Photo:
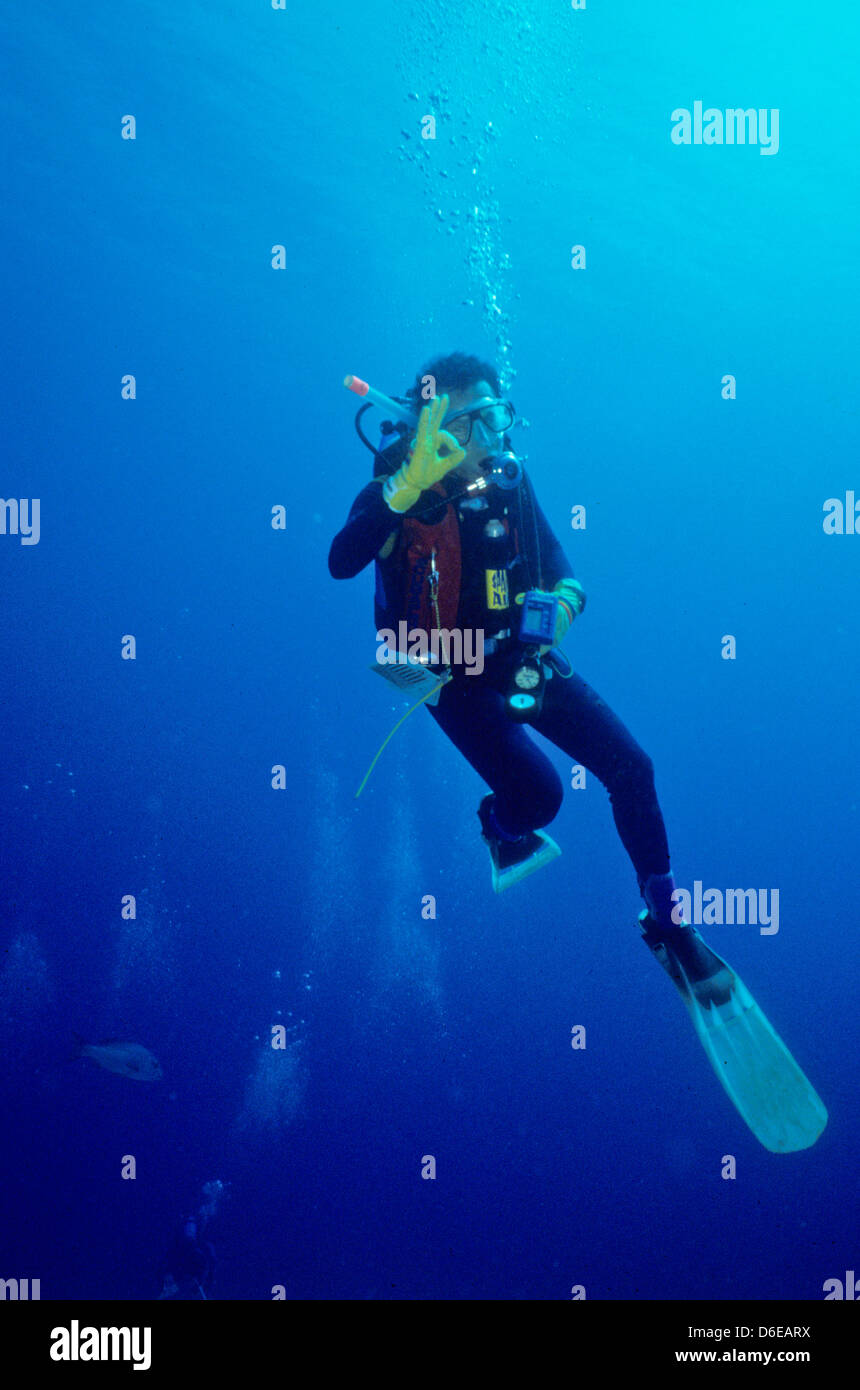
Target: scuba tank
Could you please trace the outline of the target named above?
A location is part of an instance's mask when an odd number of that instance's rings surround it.
[[[539,714],[543,703],[546,675],[539,651],[541,645],[552,644],[558,598],[548,599],[529,590],[523,601],[517,635],[521,645],[520,654],[512,672],[505,703],[508,715],[517,722],[524,722]],[[511,631],[515,626],[511,612],[512,604],[510,570],[513,546],[511,538],[503,523],[497,519],[489,519],[483,528],[483,548],[487,621],[492,624],[491,633],[503,625]]]
[[[542,708],[547,673],[539,652],[540,645],[552,645],[557,609],[557,598],[549,599],[529,589],[524,598],[517,628],[514,619],[511,587],[514,556],[512,539],[504,524],[497,518],[486,522],[483,533],[486,607],[489,621],[497,624],[500,617],[510,632],[515,631],[520,645],[505,699],[505,706],[509,717],[517,722],[525,722],[539,714]],[[510,492],[519,487],[522,480],[522,464],[511,450],[486,461],[492,466],[486,478],[502,491]]]
[[[511,619],[511,595],[512,541],[501,522],[491,519],[484,528],[486,600],[490,617],[502,614],[509,618],[508,626],[515,631],[520,646],[505,697],[507,715],[516,722],[526,722],[541,713],[548,671],[540,654],[540,647],[553,645],[559,598],[528,589],[523,600],[518,629]],[[513,451],[508,450],[486,461],[490,466],[486,479],[502,491],[511,492],[520,487],[523,477],[522,464]]]
[[[489,621],[494,622],[498,616],[505,617],[510,607],[510,589],[508,568],[511,557],[511,540],[503,523],[497,519],[490,519],[483,528],[483,554],[485,585],[485,601]]]
[[[508,615],[511,605],[511,571],[523,557],[516,555],[512,537],[506,524],[497,519],[492,519],[484,526],[484,562],[487,611],[491,619],[497,614]],[[523,480],[523,467],[515,453],[509,448],[503,452],[487,457],[482,464],[485,482],[505,493],[517,491]],[[506,498],[505,513],[509,512]]]

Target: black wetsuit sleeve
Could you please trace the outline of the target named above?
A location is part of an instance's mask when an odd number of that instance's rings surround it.
[[[393,532],[399,531],[403,519],[389,508],[383,497],[381,479],[369,483],[355,499],[345,525],[334,538],[329,553],[329,571],[334,579],[353,578],[374,558]]]
[[[551,591],[562,578],[574,577],[574,568],[550,526],[537,500],[532,486],[531,492],[539,541],[542,577],[544,590]]]

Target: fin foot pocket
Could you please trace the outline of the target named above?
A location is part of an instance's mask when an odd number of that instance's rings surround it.
[[[734,971],[704,941],[697,931],[689,924],[661,927],[645,909],[638,918],[645,940],[655,955],[662,949],[658,959],[680,989],[691,988],[702,1005],[707,1008],[712,1004],[722,1004],[728,1001],[735,983]]]
[[[501,893],[561,855],[561,849],[553,839],[542,830],[529,831],[517,839],[503,839],[494,834],[489,816],[489,807],[492,797],[487,797],[482,801],[479,812],[482,828],[482,837],[487,845],[491,861],[492,885],[495,892]]]

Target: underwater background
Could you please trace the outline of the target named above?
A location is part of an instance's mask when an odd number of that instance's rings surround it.
[[[209,1233],[218,1253],[217,1299],[386,1299],[565,1299],[581,1284],[590,1299],[821,1299],[823,1282],[858,1266],[858,535],[825,531],[825,502],[858,494],[855,11],[845,4],[588,4],[368,0],[363,4],[96,2],[76,11],[36,0],[2,16],[5,312],[2,498],[40,498],[39,543],[1,534],[3,715],[0,982],[0,1278],[40,1278],[42,1299],[156,1299],[159,1265],[179,1220],[213,1178],[230,1188]],[[428,357],[457,349],[492,358],[527,425],[514,431],[541,504],[589,597],[564,650],[653,758],[678,884],[779,890],[779,933],[714,925],[704,935],[737,969],[824,1099],[831,1120],[812,1150],[775,1156],[757,1145],[713,1077],[679,998],[639,939],[637,886],[599,782],[571,791],[551,829],[563,858],[503,896],[494,896],[475,811],[486,788],[421,709],[395,734],[358,800],[354,794],[377,748],[409,703],[368,671],[376,651],[372,566],[349,584],[328,577],[327,550],[373,465],[354,432],[345,372],[399,395]],[[703,105],[779,110],[779,150],[673,143],[671,112]],[[139,1041],[158,1056],[165,1078],[145,1085],[74,1058],[74,1035]],[[568,785],[570,761],[539,739]]]

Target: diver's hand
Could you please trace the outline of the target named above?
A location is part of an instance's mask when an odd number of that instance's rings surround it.
[[[450,401],[447,394],[432,400],[421,412],[409,459],[384,483],[383,494],[390,509],[398,513],[403,513],[413,506],[423,491],[431,487],[464,460],[465,452],[450,434],[440,428]]]
[[[442,429],[441,425],[449,405],[449,396],[443,395],[424,407],[421,412],[409,460],[405,466],[407,482],[422,491],[432,486],[465,459],[465,452],[452,435]]]
[[[543,655],[561,643],[575,618],[583,611],[585,604],[585,593],[578,581],[572,578],[564,578],[558,582],[553,591],[535,590],[529,591],[550,598],[555,597],[559,599],[554,634],[553,646],[544,645],[539,648],[539,654]],[[515,603],[521,606],[525,598],[525,593],[516,594]]]

